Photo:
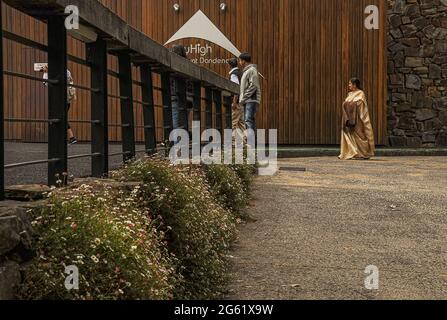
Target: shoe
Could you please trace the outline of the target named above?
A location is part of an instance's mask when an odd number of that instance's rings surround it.
[[[69,145],[73,145],[78,143],[77,139],[74,137],[73,137],[69,139]]]

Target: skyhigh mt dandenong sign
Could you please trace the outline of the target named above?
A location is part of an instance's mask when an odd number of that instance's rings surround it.
[[[235,46],[217,27],[201,10],[199,10],[164,44],[166,45],[179,40],[193,38],[205,40],[215,44],[221,47],[231,53],[235,56],[239,56],[241,53]],[[226,59],[221,59],[217,58],[211,59],[205,57],[212,53],[212,47],[208,45],[192,44],[186,47],[187,53],[192,54],[200,55],[200,59],[193,59],[193,62],[198,63],[226,63]]]

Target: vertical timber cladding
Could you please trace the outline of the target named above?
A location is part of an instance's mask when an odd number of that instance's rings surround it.
[[[133,26],[163,44],[169,39],[200,9],[240,51],[251,52],[255,62],[266,79],[262,81],[264,101],[258,116],[258,127],[279,129],[279,144],[331,145],[339,143],[341,126],[341,105],[346,95],[346,85],[351,76],[356,76],[364,80],[365,90],[368,96],[372,118],[378,144],[386,144],[387,119],[386,110],[386,0],[162,0],[100,0],[108,7]],[[24,117],[37,118],[46,116],[46,93],[42,86],[28,81],[5,78],[5,116],[10,117]],[[171,44],[180,43],[188,47],[199,44],[203,51],[199,54],[191,54],[189,58],[197,58],[199,62],[226,77],[228,70],[224,63],[212,63],[214,59],[225,59],[232,56],[227,51],[207,41],[195,39],[185,39]],[[47,55],[6,41],[5,54],[6,68],[21,72],[32,72],[32,63],[45,59]],[[9,8],[4,12],[6,29],[45,43],[45,26]],[[40,142],[47,135],[45,126],[38,124],[10,124],[5,126],[6,138]],[[78,98],[70,112],[70,119],[90,119],[90,100],[88,92],[78,92]],[[369,5],[378,5],[380,12],[380,30],[370,31],[364,28],[365,8]],[[69,63],[77,83],[88,86],[90,77],[88,68]],[[119,101],[109,99],[109,123],[121,123]],[[85,45],[75,40],[69,40],[69,50],[71,54],[85,58]],[[81,140],[90,140],[90,127],[75,123],[74,128]],[[109,76],[110,94],[119,94],[119,85],[117,79]],[[140,106],[135,105],[136,126],[143,124],[143,114]],[[121,132],[116,128],[110,128],[110,141],[121,140]],[[109,68],[118,71],[117,58],[109,57]],[[144,130],[136,129],[136,139],[143,142]],[[156,112],[157,126],[163,126],[160,122],[162,110],[157,108]],[[134,99],[141,100],[140,88],[134,87]],[[160,104],[161,94],[154,92],[155,104]],[[173,8],[174,3],[180,4],[180,10],[177,14]],[[227,4],[226,11],[221,11],[219,6],[222,2]],[[154,77],[154,85],[160,85],[160,77]],[[162,129],[157,128],[157,138],[162,137]],[[140,78],[135,69],[135,79]],[[206,118],[202,112],[202,123]]]
[[[200,9],[239,50],[252,53],[254,61],[265,78],[262,82],[264,100],[258,118],[259,128],[278,128],[280,144],[338,144],[340,140],[341,120],[341,105],[347,93],[347,82],[353,75],[363,79],[369,100],[371,114],[378,144],[386,144],[387,119],[386,110],[386,5],[385,0],[197,0],[177,0],[168,1],[148,0],[143,2],[143,31],[161,43],[165,43]],[[196,45],[200,44],[203,53],[192,53],[189,57],[225,76],[229,76],[227,66],[212,59],[232,57],[227,51],[207,41],[195,39],[186,39],[173,43],[181,43],[195,51]],[[380,30],[369,31],[364,27],[365,7],[376,4],[380,12]],[[222,2],[227,4],[226,11],[222,12],[219,7]],[[177,14],[173,8],[174,3],[180,4],[180,10]]]

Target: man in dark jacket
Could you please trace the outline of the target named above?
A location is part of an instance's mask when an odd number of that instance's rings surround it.
[[[256,114],[259,106],[261,102],[261,91],[259,75],[256,65],[252,64],[252,60],[251,55],[247,53],[242,53],[238,60],[239,64],[243,70],[243,75],[241,81],[239,103],[245,107],[245,119],[247,130],[252,130],[256,133],[257,128],[256,125]]]

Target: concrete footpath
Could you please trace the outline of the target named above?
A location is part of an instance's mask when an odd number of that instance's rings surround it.
[[[281,171],[275,177],[261,177],[257,179],[250,215],[257,220],[243,226],[230,258],[232,262],[232,278],[226,298],[231,299],[447,299],[447,157],[429,157],[377,158],[368,162],[356,161],[340,161],[335,158],[284,159],[280,161]],[[379,290],[367,290],[364,284],[366,276],[365,269],[369,264],[379,268]],[[307,172],[299,172],[300,168],[306,168]]]

